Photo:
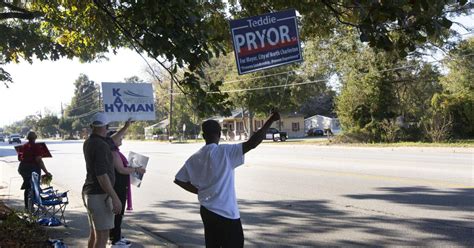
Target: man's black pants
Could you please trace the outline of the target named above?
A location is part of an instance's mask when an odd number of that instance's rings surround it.
[[[205,242],[207,248],[222,247],[243,247],[244,243],[244,238],[242,226],[240,219],[229,219],[216,214],[201,206],[200,210],[201,218],[202,218],[205,230]]]

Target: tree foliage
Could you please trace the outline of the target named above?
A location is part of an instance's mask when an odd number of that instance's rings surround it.
[[[449,70],[448,74],[441,78],[441,83],[445,91],[432,100],[433,108],[439,109],[441,111],[447,111],[453,120],[453,133],[456,138],[470,138],[474,137],[474,65],[474,39],[472,37],[460,43],[458,47],[452,50],[448,56],[445,62]]]
[[[463,56],[473,52],[472,41],[464,42],[451,52],[447,64],[450,73],[440,80],[437,68],[421,61],[418,55],[425,49],[434,47],[451,49],[459,39],[450,39],[456,33],[450,29],[453,16],[472,12],[473,3],[465,0],[436,0],[326,1],[265,0],[195,1],[186,0],[166,1],[99,0],[89,1],[72,0],[54,1],[49,0],[13,1],[0,0],[0,82],[12,82],[12,78],[1,66],[11,62],[41,60],[53,60],[76,57],[85,62],[104,57],[105,53],[123,47],[131,48],[152,58],[161,66],[169,84],[176,84],[175,92],[180,91],[185,95],[176,95],[177,118],[172,122],[174,127],[217,113],[228,115],[232,108],[243,108],[255,113],[267,113],[273,106],[285,110],[305,109],[309,115],[321,111],[310,106],[330,102],[335,94],[327,84],[332,80],[340,84],[340,91],[336,101],[338,114],[344,127],[366,133],[370,140],[390,140],[414,138],[407,129],[412,128],[419,134],[423,124],[433,120],[441,111],[453,119],[453,131],[462,137],[473,135],[472,57]],[[230,45],[231,41],[227,20],[287,9],[292,7],[298,11],[304,50],[305,62],[240,76],[237,76]],[[75,94],[60,124],[64,130],[79,130],[87,125],[87,116],[99,108],[97,85],[82,74],[75,84]],[[156,101],[167,102],[169,85],[159,91],[163,98]],[[406,126],[399,130],[394,127],[397,117],[402,117]],[[165,104],[158,116],[165,117],[170,107]],[[390,70],[401,65],[409,66],[401,70]],[[129,78],[131,82],[140,82],[139,78]],[[307,82],[320,80],[320,83],[302,84]]]
[[[340,42],[337,46],[352,47],[353,52],[341,53],[341,59],[338,63],[338,70],[342,84],[341,92],[337,99],[337,114],[343,127],[349,132],[362,132],[366,141],[390,141],[395,140],[392,134],[388,135],[392,130],[396,129],[395,124],[402,127],[396,139],[415,140],[420,139],[421,127],[424,116],[431,107],[431,100],[434,94],[441,92],[441,88],[438,78],[440,74],[437,69],[430,64],[422,62],[420,58],[413,57],[409,59],[397,56],[392,53],[377,49],[372,49],[354,40],[348,39],[344,42]]]
[[[105,52],[114,51],[120,47],[128,47],[146,54],[162,65],[172,74],[180,67],[190,71],[174,81],[185,90],[195,93],[195,100],[204,99],[198,103],[206,110],[215,111],[222,110],[224,97],[205,95],[199,87],[199,75],[195,73],[211,58],[224,52],[225,41],[228,36],[226,19],[224,18],[225,6],[221,1],[206,2],[181,0],[177,1],[113,1],[100,0],[88,1],[74,0],[60,1],[37,0],[33,1],[0,1],[0,44],[5,44],[0,47],[0,65],[11,62],[17,62],[21,58],[31,63],[33,58],[55,60],[64,57],[70,58],[77,57],[84,61],[88,61],[102,57]],[[11,81],[11,77],[1,69],[0,80]],[[167,66],[160,58],[173,62],[173,66]],[[213,85],[217,90],[219,85]]]
[[[465,0],[377,1],[322,1],[266,0],[260,1],[236,0],[228,1],[191,1],[187,0],[165,1],[134,1],[130,0],[112,1],[103,0],[85,1],[76,0],[56,1],[45,0],[25,1],[11,1],[1,0],[0,5],[0,65],[11,62],[17,62],[21,58],[32,63],[33,57],[40,60],[78,57],[83,61],[90,61],[102,57],[105,52],[114,51],[120,47],[128,47],[146,54],[164,67],[174,77],[179,67],[188,70],[173,80],[199,108],[198,115],[205,116],[213,112],[229,113],[227,94],[206,94],[209,90],[219,92],[221,84],[214,82],[201,83],[205,77],[201,70],[213,58],[230,50],[230,36],[227,23],[228,19],[259,14],[291,8],[295,8],[301,15],[302,37],[307,40],[317,37],[329,37],[338,27],[353,27],[358,30],[360,40],[374,47],[396,52],[403,57],[418,48],[431,44],[443,45],[448,44],[449,30],[452,23],[450,16],[469,11],[473,4]],[[0,68],[0,80],[7,82],[13,80],[7,72]],[[165,63],[161,58],[172,63]],[[226,13],[229,9],[231,16]]]
[[[59,133],[59,120],[57,116],[52,114],[49,114],[39,120],[36,124],[36,132],[37,130],[39,136],[46,138],[48,138],[55,137],[57,133],[58,135]]]
[[[295,109],[300,109],[305,101],[326,91],[325,75],[322,71],[308,70],[305,65],[297,64],[274,68],[237,77],[235,62],[233,54],[227,55],[210,61],[210,66],[205,70],[207,81],[223,81],[222,91],[229,94],[229,98],[233,109],[243,110],[248,111],[252,114],[265,115],[273,108],[278,109],[282,112],[295,111]],[[320,80],[320,82],[313,82]]]
[[[99,111],[100,107],[99,97],[100,98],[99,88],[94,81],[90,80],[87,75],[82,74],[75,80],[74,84],[75,88],[73,97],[72,97],[70,105],[67,106],[65,110],[64,117],[69,119],[73,119],[72,124],[72,129],[75,131],[80,131],[84,128],[88,127],[90,118],[95,112]],[[67,129],[64,131],[68,131]]]
[[[59,121],[58,126],[61,133],[61,135],[63,138],[72,139],[73,137],[73,130],[72,125],[74,121],[74,119],[70,118],[66,118],[62,117]],[[65,135],[67,134],[68,136]]]
[[[255,1],[249,0],[233,1],[233,13],[237,15],[251,15],[292,8],[296,9],[301,14],[302,32],[302,38],[326,37],[330,35],[341,26],[352,27],[358,31],[360,41],[366,42],[372,47],[389,51],[393,51],[404,57],[415,49],[432,45],[443,46],[447,44],[451,33],[450,28],[453,22],[451,18],[462,13],[471,13],[474,4],[465,0],[438,0],[434,1],[424,0],[415,1],[411,0],[393,1],[389,0],[373,1],[369,0],[355,1],[350,0],[336,1],[323,0],[319,1],[273,0]]]

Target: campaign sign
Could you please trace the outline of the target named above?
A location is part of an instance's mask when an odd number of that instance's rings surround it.
[[[243,74],[290,63],[302,61],[302,59],[295,9],[261,15],[237,20],[230,21],[230,25],[231,29],[238,73]]]
[[[108,83],[102,82],[103,102],[104,111],[110,121],[125,121],[131,118],[134,120],[155,120],[156,118],[152,84],[140,83]]]
[[[128,160],[129,163],[128,166],[133,168],[140,167],[146,169],[149,159],[149,157],[130,151],[129,153]],[[134,173],[130,175],[130,183],[135,186],[140,187],[143,180],[143,178],[144,174],[141,174],[137,172],[134,172]]]
[[[36,145],[40,154],[37,154],[43,158],[45,158],[52,157],[52,156],[48,148],[45,143],[41,142],[35,142]],[[23,161],[24,157],[24,145],[19,145],[14,147],[17,153],[19,162],[20,161]]]

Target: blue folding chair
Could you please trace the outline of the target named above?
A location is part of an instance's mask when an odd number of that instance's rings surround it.
[[[32,214],[40,219],[57,219],[62,220],[64,225],[66,225],[66,220],[64,214],[66,207],[69,204],[68,199],[67,192],[59,193],[50,187],[45,190],[41,189],[40,185],[40,181],[38,173],[32,171],[31,184],[31,205],[32,203],[31,212]],[[60,214],[59,218],[56,217],[57,214]]]

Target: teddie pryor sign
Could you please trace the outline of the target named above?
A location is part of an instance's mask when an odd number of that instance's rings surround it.
[[[300,47],[296,16],[296,11],[294,9],[267,14],[236,20],[229,21],[232,34],[237,67],[239,74],[243,74],[273,67],[290,63],[302,61],[301,49]]]

